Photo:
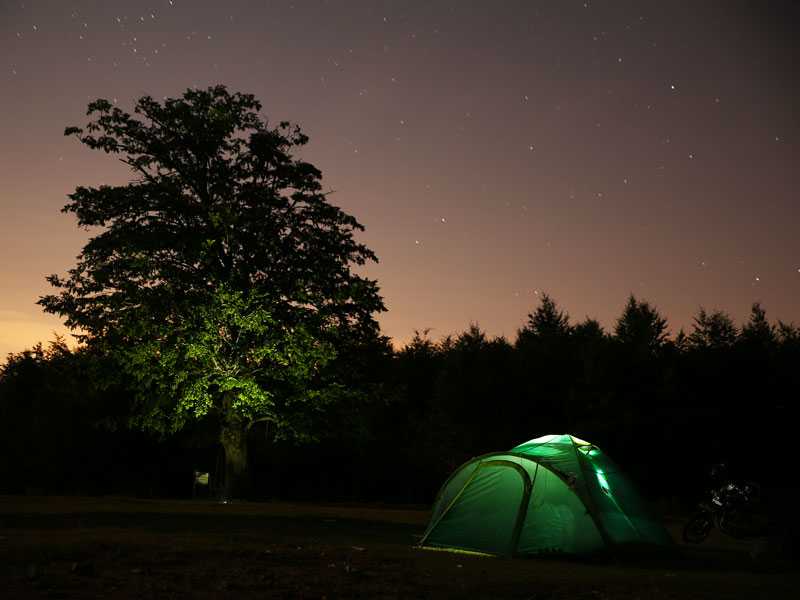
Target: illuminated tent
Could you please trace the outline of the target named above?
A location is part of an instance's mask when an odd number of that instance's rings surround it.
[[[570,435],[547,435],[524,443],[507,452],[492,453],[474,458],[457,469],[443,485],[435,502],[431,521],[419,545],[424,548],[514,556],[553,553],[583,554],[630,544],[669,545],[672,540],[662,525],[650,516],[644,502],[633,485],[610,459],[596,446]]]

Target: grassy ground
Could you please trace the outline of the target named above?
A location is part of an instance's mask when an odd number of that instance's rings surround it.
[[[217,504],[199,501],[160,501],[117,498],[0,497],[0,598],[493,598],[550,599],[795,598],[800,576],[786,564],[751,559],[751,545],[714,536],[701,546],[682,549],[678,558],[629,562],[585,562],[550,559],[497,559],[418,550],[412,547],[427,525],[428,511],[373,506],[336,506],[272,503]],[[679,534],[680,522],[668,524],[674,535]]]

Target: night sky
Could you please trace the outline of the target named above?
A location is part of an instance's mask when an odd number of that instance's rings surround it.
[[[512,338],[545,290],[577,321],[590,315],[610,329],[630,293],[654,303],[669,320],[671,333],[690,325],[697,308],[723,309],[741,323],[755,300],[763,303],[771,319],[800,322],[800,239],[798,232],[798,53],[792,47],[798,12],[791,2],[706,2],[438,1],[140,1],[0,1],[0,356],[52,338],[52,331],[64,331],[56,317],[44,315],[34,301],[49,290],[44,276],[70,268],[88,235],[60,210],[76,185],[121,184],[132,178],[117,160],[62,136],[65,125],[85,125],[86,103],[101,96],[128,110],[141,95],[178,97],[188,87],[221,84],[259,97],[272,124],[286,119],[300,124],[311,139],[302,156],[320,168],[331,200],[367,226],[360,238],[381,258],[367,273],[378,280],[389,310],[379,318],[385,334],[402,344],[418,329],[432,328],[433,338],[462,331],[474,321],[490,334]]]

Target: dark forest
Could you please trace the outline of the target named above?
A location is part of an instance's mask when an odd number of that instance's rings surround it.
[[[793,447],[792,416],[800,384],[800,328],[768,319],[763,308],[755,303],[749,321],[737,327],[725,313],[699,310],[692,330],[667,337],[667,322],[650,303],[630,297],[611,333],[592,320],[573,323],[546,294],[513,341],[489,337],[475,324],[459,334],[435,340],[420,331],[408,345],[396,350],[383,338],[340,358],[338,367],[359,394],[318,416],[314,441],[276,440],[266,425],[252,427],[248,439],[252,498],[333,501],[374,501],[429,504],[447,475],[464,460],[486,452],[505,449],[541,434],[569,432],[597,444],[618,462],[662,510],[680,510],[698,496],[711,465],[724,460],[737,473],[773,489],[793,486],[785,471]],[[220,450],[212,426],[200,421],[173,437],[160,437],[127,429],[124,424],[132,390],[98,385],[105,366],[86,350],[71,351],[62,339],[8,356],[0,378],[0,413],[2,454],[0,489],[4,493],[101,494],[189,497],[195,469],[221,478]]]

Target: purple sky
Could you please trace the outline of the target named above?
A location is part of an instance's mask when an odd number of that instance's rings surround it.
[[[86,103],[101,96],[129,110],[140,95],[179,96],[187,87],[220,84],[258,96],[270,121],[297,121],[312,139],[303,155],[321,169],[332,200],[367,226],[362,238],[382,260],[367,271],[379,282],[389,310],[380,319],[385,333],[401,344],[417,329],[431,328],[434,337],[464,330],[471,323],[511,338],[546,290],[577,320],[591,315],[610,329],[630,293],[653,302],[669,320],[672,332],[689,325],[699,307],[725,309],[740,323],[755,300],[763,303],[770,318],[800,322],[800,242],[798,218],[798,88],[792,35],[799,16],[791,2],[619,2],[430,0],[425,2],[353,1],[8,1],[0,0],[0,250],[0,357],[63,331],[58,319],[44,315],[34,301],[47,290],[46,274],[68,270],[87,237],[60,209],[75,186],[126,182],[130,177],[113,157],[91,151],[61,134],[66,125],[85,125]]]

